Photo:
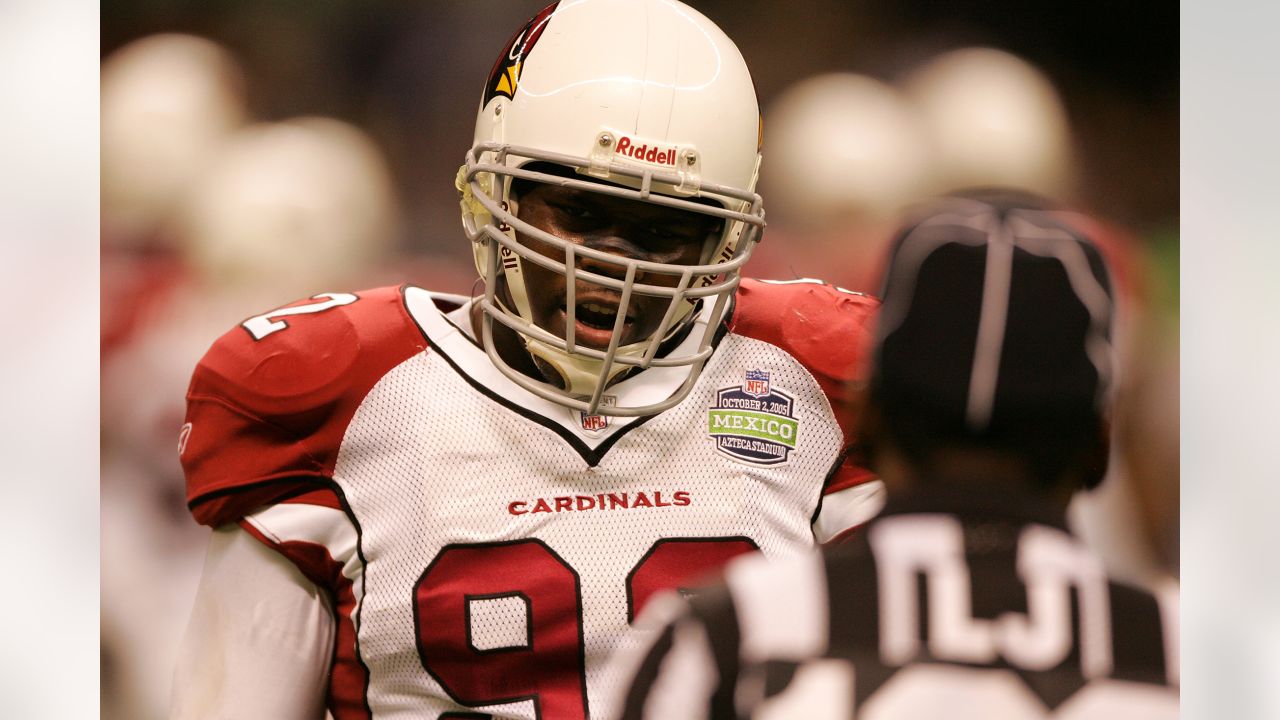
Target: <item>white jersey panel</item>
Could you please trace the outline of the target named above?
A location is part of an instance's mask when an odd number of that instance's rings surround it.
[[[369,393],[347,429],[334,474],[359,528],[366,577],[357,585],[359,653],[370,674],[369,704],[376,718],[434,717],[438,712],[464,710],[446,696],[469,701],[467,708],[501,717],[534,718],[536,691],[543,716],[561,715],[585,689],[591,716],[601,717],[618,678],[604,666],[638,608],[653,590],[692,568],[712,567],[753,546],[774,557],[814,545],[810,520],[843,441],[829,404],[813,376],[791,356],[764,342],[730,334],[724,338],[689,397],[668,411],[612,431],[609,442],[586,450],[567,441],[563,423],[514,404],[501,388],[459,373],[488,367],[483,351],[450,343],[451,358],[432,348],[394,368]],[[563,680],[567,673],[557,663],[579,658],[585,678],[575,687],[536,678],[540,671]],[[437,658],[428,674],[421,657]]]

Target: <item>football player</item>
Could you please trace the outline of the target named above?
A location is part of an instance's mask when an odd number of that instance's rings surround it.
[[[494,65],[478,112],[475,143],[458,175],[463,220],[486,291],[479,298],[451,297],[411,286],[322,294],[248,319],[218,340],[194,371],[180,445],[193,515],[215,530],[175,683],[176,717],[319,717],[326,709],[337,718],[581,718],[606,715],[618,679],[603,664],[654,591],[682,586],[743,552],[781,555],[832,539],[863,523],[879,508],[879,485],[849,453],[857,412],[840,390],[861,372],[859,348],[845,340],[863,334],[875,301],[810,281],[772,284],[740,280],[739,271],[764,227],[762,202],[754,190],[760,161],[758,105],[742,55],[722,31],[698,12],[673,0],[589,0],[549,5],[514,34]]]

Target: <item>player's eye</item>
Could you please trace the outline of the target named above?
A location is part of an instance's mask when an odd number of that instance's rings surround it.
[[[648,234],[658,239],[671,241],[682,240],[688,238],[692,239],[695,234],[691,233],[687,230],[679,230],[666,225],[655,225],[647,229]]]
[[[720,224],[716,223],[712,225],[701,221],[694,221],[676,224],[664,223],[650,225],[645,231],[651,238],[666,243],[702,243],[719,232]]]
[[[558,212],[564,216],[576,221],[584,221],[596,219],[596,214],[591,210],[581,205],[573,203],[561,203],[554,206]]]

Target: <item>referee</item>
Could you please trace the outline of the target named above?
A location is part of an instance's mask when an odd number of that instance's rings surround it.
[[[723,585],[696,593],[688,603],[672,595],[654,603],[640,624],[644,647],[620,658],[618,671],[635,675],[622,707],[625,718],[801,718],[808,720],[1107,718],[1174,718],[1178,712],[1177,588],[1172,586],[1156,595],[1109,581],[1099,560],[1066,530],[1065,513],[1073,492],[1097,485],[1105,470],[1108,446],[1107,409],[1113,379],[1110,281],[1098,251],[1087,239],[1053,219],[1037,199],[1010,192],[980,191],[941,199],[907,225],[894,244],[888,266],[864,423],[864,451],[889,491],[885,509],[846,544],[772,565],[753,557],[730,565]]]

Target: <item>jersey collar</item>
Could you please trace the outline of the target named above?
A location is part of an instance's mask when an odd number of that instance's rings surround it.
[[[571,436],[591,450],[601,450],[625,429],[640,424],[646,417],[589,417],[580,411],[567,408],[535,395],[510,380],[497,369],[479,343],[471,319],[472,298],[438,293],[407,286],[404,293],[407,309],[434,351],[442,355],[457,372],[483,393],[502,404]],[[626,404],[650,404],[668,397],[677,390],[689,371],[688,367],[650,367],[608,388],[607,394]],[[702,334],[700,327],[711,321],[712,308],[705,304],[694,321],[696,325],[676,348],[674,352],[693,352]]]

